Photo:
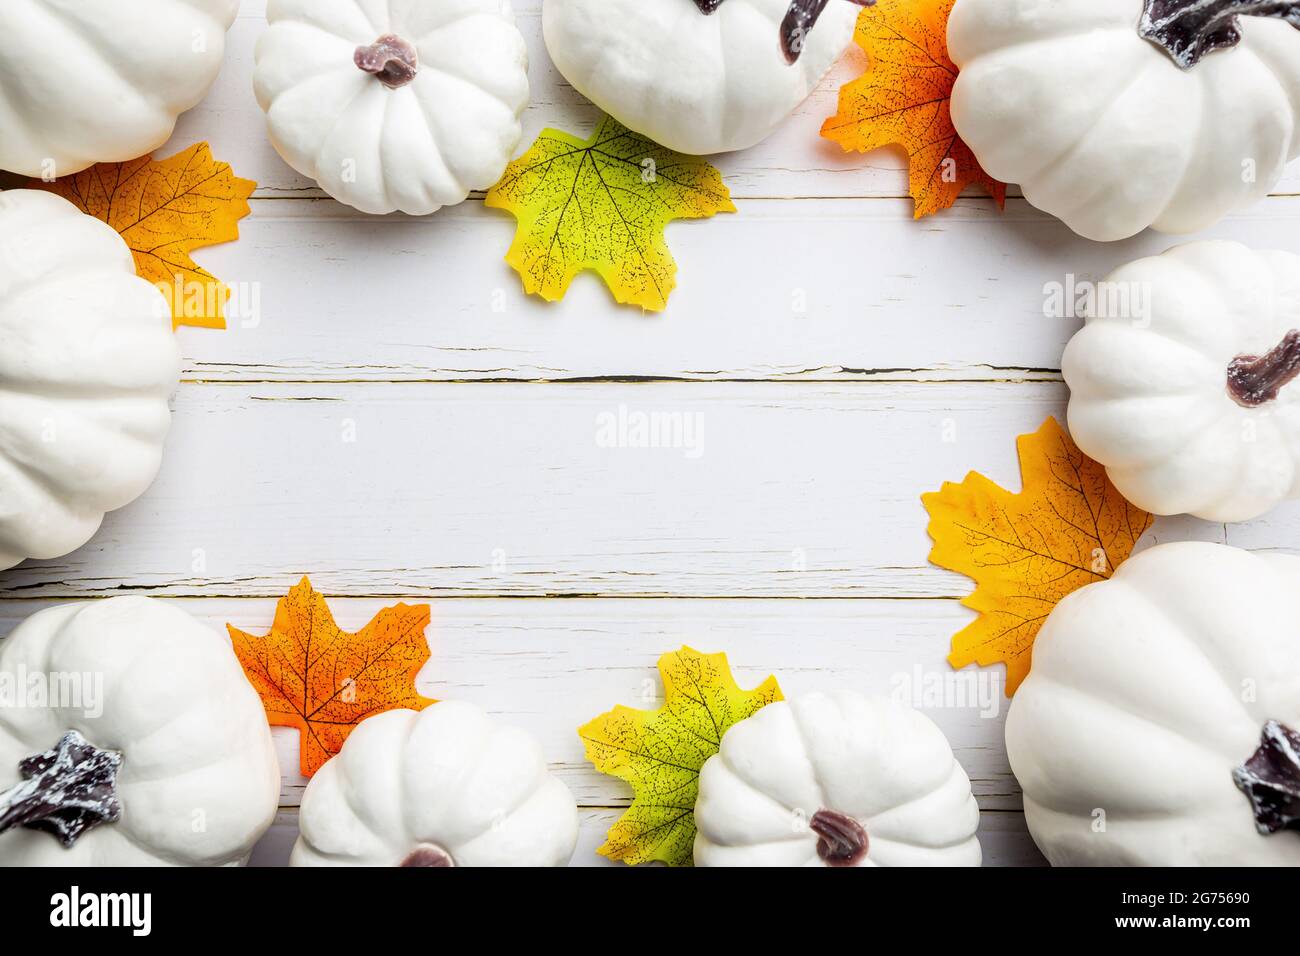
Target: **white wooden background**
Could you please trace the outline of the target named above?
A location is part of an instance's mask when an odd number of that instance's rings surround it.
[[[600,864],[594,848],[630,798],[627,788],[586,765],[575,727],[619,702],[642,707],[657,656],[682,644],[728,652],[744,685],[775,672],[787,693],[840,688],[889,693],[898,674],[942,673],[950,637],[970,616],[957,602],[970,582],[930,566],[921,493],[975,469],[1018,488],[1014,438],[1064,410],[1059,357],[1076,323],[1042,317],[1043,284],[1072,274],[1096,280],[1118,264],[1175,242],[1152,233],[1108,247],[1087,242],[1013,197],[1003,215],[979,195],[932,219],[914,223],[897,154],[847,155],[817,135],[841,84],[863,70],[855,50],[785,127],[759,148],[718,159],[740,214],[668,227],[681,283],[662,316],[616,307],[594,275],[581,276],[563,304],[526,298],[504,260],[514,221],[475,199],[426,219],[367,218],[329,200],[274,155],[251,91],[253,44],[264,27],[264,0],[245,0],[220,81],[160,156],[203,139],[259,187],[239,242],[197,256],[216,275],[260,292],[260,322],[222,332],[181,331],[186,363],[164,469],[154,488],[75,554],[0,573],[0,635],[50,603],[133,592],[168,597],[215,628],[268,629],[277,597],[308,572],[346,627],[357,628],[393,599],[431,601],[431,659],[419,682],[425,695],[470,700],[537,733],[583,810],[576,864]],[[1039,864],[1002,747],[1002,718],[955,706],[931,710],[975,783],[987,864]],[[540,36],[540,0],[515,0],[521,28],[531,44],[533,97],[520,152],[545,125],[586,134],[598,116],[553,70]],[[703,453],[599,447],[597,416],[619,410],[700,414]],[[1275,196],[1207,233],[1300,252],[1300,168],[1294,166]],[[1262,549],[1300,545],[1300,506],[1283,506],[1267,519],[1229,528],[1182,519],[1158,522],[1149,540],[1195,537]],[[296,732],[275,730],[284,776],[281,815],[253,862],[284,864],[296,833]]]

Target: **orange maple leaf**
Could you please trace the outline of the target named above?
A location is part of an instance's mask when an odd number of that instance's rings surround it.
[[[962,484],[945,483],[940,492],[922,495],[931,519],[928,530],[935,543],[930,562],[974,579],[978,587],[961,602],[981,615],[954,637],[949,661],[953,667],[1007,663],[1007,696],[1012,695],[1029,671],[1033,642],[1047,617],[1062,598],[1081,587],[1110,577],[1116,567],[1130,556],[1138,540],[1151,525],[1153,517],[1125,500],[1110,482],[1102,466],[1083,455],[1053,417],[1035,433],[1019,437],[1017,444],[1024,490],[1014,495],[977,473],[971,472]]]
[[[227,624],[236,654],[248,678],[261,697],[271,725],[300,729],[300,772],[309,778],[339,750],[355,726],[367,717],[395,708],[421,709],[435,702],[416,693],[413,682],[431,653],[423,633],[431,618],[429,605],[409,606],[401,604],[383,610],[356,635],[342,631],[336,624],[326,602],[305,577],[279,602],[270,635],[258,638]]]
[[[864,9],[857,23],[855,40],[867,53],[871,62],[866,74],[841,89],[837,114],[825,121],[821,133],[847,150],[869,151],[888,146],[901,146],[909,157],[909,192],[915,202],[915,218],[919,219],[952,206],[968,185],[981,185],[1003,208],[1007,186],[988,175],[956,132],[950,116],[950,99],[958,70],[947,54],[946,38],[948,18],[956,0],[880,0],[876,6]]]
[[[133,254],[138,275],[156,284],[171,303],[174,327],[225,328],[225,305],[230,293],[229,288],[189,258],[194,249],[238,239],[238,221],[251,213],[247,200],[258,184],[235,176],[229,164],[215,162],[207,143],[200,143],[164,161],[145,157],[128,162],[99,164],[72,176],[48,182],[33,180],[30,187],[51,191],[71,201],[84,212],[107,223],[123,236]]]

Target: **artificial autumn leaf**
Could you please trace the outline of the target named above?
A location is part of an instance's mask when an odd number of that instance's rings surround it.
[[[664,686],[664,706],[651,712],[618,706],[579,729],[587,757],[599,771],[625,780],[634,790],[633,804],[607,833],[607,839],[597,852],[632,865],[658,860],[676,866],[691,866],[695,834],[694,809],[699,787],[699,772],[707,759],[718,752],[722,736],[730,727],[783,697],[774,677],[770,676],[756,689],[744,692],[733,680],[725,653],[706,655],[687,647],[661,656],[658,666]]]
[[[235,176],[229,164],[214,161],[208,143],[200,143],[166,160],[156,161],[146,156],[129,162],[97,164],[82,172],[50,182],[35,180],[30,186],[51,191],[73,202],[80,210],[109,224],[124,237],[133,254],[138,275],[157,285],[171,303],[174,327],[225,328],[224,308],[230,289],[189,258],[195,249],[238,239],[238,221],[251,213],[247,200],[258,184]]]
[[[366,718],[394,708],[422,709],[436,701],[417,694],[413,682],[431,653],[423,633],[431,618],[429,605],[409,606],[401,604],[383,610],[357,634],[344,633],[336,624],[323,596],[305,578],[279,602],[270,635],[258,638],[227,625],[234,648],[247,677],[261,697],[271,725],[300,729],[300,769],[309,778],[339,750],[356,725]]]
[[[857,23],[855,40],[867,53],[871,61],[866,74],[841,89],[837,114],[825,121],[821,133],[847,150],[869,151],[888,146],[901,146],[909,157],[909,192],[915,202],[915,218],[919,219],[952,206],[968,185],[979,185],[1004,207],[1007,186],[993,179],[981,167],[969,147],[959,137],[951,121],[950,100],[958,70],[947,54],[947,23],[955,0],[880,0],[875,6],[864,10]]]
[[[554,302],[564,297],[574,276],[592,268],[604,279],[618,302],[662,311],[675,284],[676,266],[663,236],[666,225],[674,219],[707,218],[717,213],[736,211],[719,172],[705,161],[669,151],[607,117],[587,142],[553,128],[545,130],[527,153],[509,166],[502,180],[487,193],[486,205],[510,211],[519,220],[515,239],[505,259],[521,274],[526,292]]]
[[[954,638],[949,662],[955,668],[1006,662],[1008,696],[1012,695],[1029,671],[1033,643],[1045,619],[1061,599],[1081,587],[1110,577],[1116,567],[1130,556],[1136,544],[1152,523],[1152,516],[1126,501],[1108,480],[1103,466],[1084,456],[1054,418],[1049,418],[1037,432],[1017,439],[1023,490],[1014,495],[973,471],[962,484],[945,483],[941,491],[922,496],[931,518],[928,530],[935,543],[929,561],[974,579],[978,587],[961,602],[981,615]]]

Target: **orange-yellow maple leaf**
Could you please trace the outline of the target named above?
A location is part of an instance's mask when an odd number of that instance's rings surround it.
[[[986,173],[956,131],[949,112],[952,90],[958,70],[947,54],[947,23],[955,0],[881,0],[873,7],[865,8],[858,21],[854,40],[867,52],[870,62],[866,74],[841,89],[837,114],[824,122],[822,135],[840,144],[846,150],[870,151],[887,146],[901,146],[909,157],[909,192],[915,202],[915,218],[919,219],[952,206],[968,185],[980,185],[1003,207],[1007,188]]]
[[[200,143],[172,157],[158,161],[145,157],[124,163],[102,163],[77,174],[49,182],[34,180],[29,185],[64,196],[84,212],[107,223],[122,235],[132,251],[138,274],[158,286],[172,306],[174,326],[225,329],[225,304],[231,292],[226,285],[193,262],[189,254],[196,249],[238,239],[238,221],[250,214],[248,199],[258,184],[235,176],[229,164],[214,161],[208,143]]]
[[[429,605],[409,606],[401,604],[382,610],[365,628],[353,635],[343,631],[336,624],[323,596],[305,578],[279,602],[270,634],[259,638],[227,625],[235,650],[249,681],[259,693],[271,724],[299,729],[301,774],[310,777],[337,752],[356,725],[367,717],[392,709],[421,709],[435,702],[416,693],[413,682],[431,653],[423,633],[431,618]]]
[[[935,543],[929,561],[974,579],[978,587],[962,603],[980,613],[977,619],[954,637],[949,663],[958,668],[974,663],[989,665],[1003,660],[1007,667],[1007,696],[1012,695],[1029,671],[1033,643],[1045,619],[1062,598],[1081,587],[1108,578],[1129,555],[1153,521],[1152,516],[1126,501],[1109,481],[1102,466],[1083,455],[1053,417],[1035,433],[1019,437],[1017,444],[1024,490],[1014,495],[973,471],[961,484],[945,483],[940,492],[922,495],[931,519],[928,530]]]

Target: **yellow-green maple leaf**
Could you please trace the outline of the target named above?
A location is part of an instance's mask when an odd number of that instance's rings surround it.
[[[619,303],[635,305],[655,312],[663,309],[674,286],[677,267],[664,239],[664,227],[674,219],[707,218],[719,212],[736,212],[720,173],[706,161],[672,152],[606,117],[590,140],[584,141],[561,131],[546,129],[525,155],[510,165],[501,181],[487,194],[486,205],[512,212],[519,225],[506,259],[521,275],[526,292],[554,301],[562,299],[575,275],[590,268],[602,277]]]
[[[774,677],[770,676],[754,690],[744,691],[734,682],[725,653],[705,655],[688,647],[662,656],[658,665],[664,688],[664,706],[649,712],[620,706],[578,729],[588,758],[599,771],[622,779],[632,786],[635,798],[629,809],[612,827],[598,853],[631,864],[659,861],[678,866],[691,866],[695,834],[694,809],[699,787],[699,772],[707,759],[717,753],[725,730],[783,696]]]

